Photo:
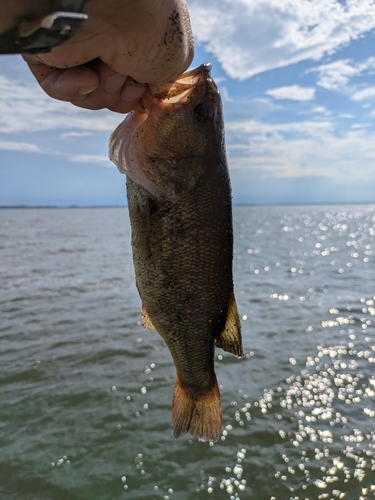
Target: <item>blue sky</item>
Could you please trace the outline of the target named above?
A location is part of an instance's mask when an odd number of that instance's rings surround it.
[[[234,203],[266,204],[305,203],[375,202],[375,0],[204,0],[188,0],[196,43],[194,66],[209,61],[213,64],[213,74],[222,92],[225,117],[227,150],[232,182]],[[125,179],[107,159],[107,143],[110,134],[122,119],[121,115],[105,111],[91,112],[49,98],[41,91],[19,56],[0,56],[0,205],[122,205],[126,204]]]

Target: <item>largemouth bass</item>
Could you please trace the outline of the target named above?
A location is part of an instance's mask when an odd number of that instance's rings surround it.
[[[111,159],[127,177],[127,194],[132,233],[132,247],[137,287],[142,301],[142,323],[147,329],[155,328],[167,344],[176,366],[176,377],[172,414],[175,438],[189,431],[192,435],[205,440],[217,440],[220,434],[222,421],[219,389],[214,369],[214,352],[216,346],[242,357],[240,322],[234,295],[232,273],[233,239],[230,183],[226,158],[220,93],[210,75],[210,65],[202,66],[183,75],[173,83],[150,87],[143,100],[145,113],[131,112],[112,135],[109,147]]]

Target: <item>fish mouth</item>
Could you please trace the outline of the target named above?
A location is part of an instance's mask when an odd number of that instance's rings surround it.
[[[210,63],[205,63],[194,69],[183,74],[174,81],[159,85],[149,85],[149,91],[153,98],[155,98],[168,104],[183,104],[187,102],[190,95],[196,86],[203,84],[206,84],[208,92],[214,94],[220,93],[211,76],[211,71],[212,67]]]

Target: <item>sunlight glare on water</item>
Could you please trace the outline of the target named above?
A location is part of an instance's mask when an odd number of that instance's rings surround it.
[[[242,499],[375,499],[375,317],[374,273],[375,209],[374,205],[315,207],[241,207],[234,210],[235,249],[234,266],[237,303],[242,320],[245,355],[242,361],[217,349],[216,370],[221,388],[223,416],[223,432],[217,443],[201,443],[187,435],[175,441],[171,427],[171,407],[175,370],[166,346],[156,333],[143,330],[140,323],[140,302],[135,285],[131,256],[128,216],[126,209],[44,210],[0,210],[1,337],[0,401],[0,497],[4,499],[63,500]]]

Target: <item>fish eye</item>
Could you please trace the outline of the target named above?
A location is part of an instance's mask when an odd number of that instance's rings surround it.
[[[197,121],[201,122],[206,121],[206,120],[212,116],[211,108],[205,104],[201,103],[194,107],[194,117],[195,117]]]

